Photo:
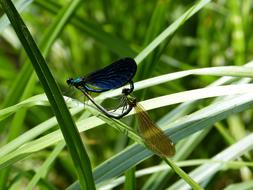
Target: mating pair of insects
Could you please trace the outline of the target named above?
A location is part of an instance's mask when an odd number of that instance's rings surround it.
[[[70,78],[66,81],[68,85],[73,86],[80,90],[100,111],[109,117],[119,119],[126,115],[134,108],[138,118],[139,124],[139,132],[145,143],[152,151],[160,156],[165,157],[173,156],[175,153],[175,148],[173,143],[153,121],[140,105],[137,103],[136,98],[130,95],[134,89],[134,84],[132,80],[135,74],[137,69],[137,65],[133,58],[123,58],[101,69],[89,74],[84,77],[79,77],[75,79]],[[123,86],[129,83],[130,87],[128,88],[123,88],[122,93],[121,102],[119,107],[123,106],[122,107],[122,111],[120,114],[116,114],[107,110],[101,105],[96,103],[94,99],[89,95],[89,92],[94,92],[99,93],[118,88]]]

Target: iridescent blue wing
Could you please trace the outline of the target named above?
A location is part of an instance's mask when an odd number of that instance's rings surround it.
[[[131,58],[123,58],[111,64],[104,68],[94,72],[85,77],[85,83],[88,90],[96,92],[101,92],[109,90],[118,88],[126,84],[131,81],[134,76],[136,72],[137,68],[136,62]]]

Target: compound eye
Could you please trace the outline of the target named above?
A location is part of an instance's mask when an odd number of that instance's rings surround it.
[[[72,85],[73,83],[73,78],[70,78],[66,80],[66,82],[68,85]]]
[[[127,88],[123,88],[122,90],[122,94],[127,95],[128,95],[133,91],[131,89]]]

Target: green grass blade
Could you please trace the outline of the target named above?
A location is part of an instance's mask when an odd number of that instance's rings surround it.
[[[125,178],[126,178],[124,186],[125,189],[134,190],[136,189],[136,180],[135,171],[135,167],[130,168],[127,172],[126,170]]]
[[[147,30],[144,42],[144,47],[148,45],[148,43],[154,39],[161,31],[162,29],[165,25],[167,20],[166,19],[166,15],[169,4],[170,1],[166,0],[167,1],[157,1],[156,6],[152,14],[152,16],[150,20],[149,26]],[[155,50],[152,54],[145,59],[145,63],[139,65],[138,67],[138,71],[136,79],[138,80],[149,77],[151,76],[155,69],[154,68],[159,60],[162,52],[160,49],[165,49],[162,47],[158,49],[160,50]],[[166,42],[164,46],[168,45],[167,44]]]
[[[189,186],[190,184],[191,188],[193,188],[195,190],[203,190],[203,188],[198,185],[200,184],[198,184],[188,175],[180,168],[171,160],[169,159],[164,159],[164,161],[179,175],[183,180],[184,178],[184,181],[188,183]]]
[[[16,80],[13,81],[11,89],[7,97],[4,102],[4,106],[11,105],[20,99],[22,100],[27,98],[31,96],[34,90],[35,85],[37,81],[36,73],[32,73],[32,66],[29,62],[29,60],[27,60],[22,68],[22,70],[19,74]],[[70,18],[71,18],[81,1],[73,1],[70,5],[68,4],[60,10],[57,16],[52,23],[43,36],[40,44],[38,45],[41,47],[43,56],[45,56],[49,53],[50,48],[61,32]],[[7,140],[9,141],[13,139],[22,131],[23,123],[27,110],[23,109],[16,113],[12,121],[12,128],[8,134]],[[4,180],[8,174],[8,172],[4,172],[6,173],[1,176],[0,184],[6,183],[6,180]],[[24,3],[23,1],[22,7],[29,6],[27,5],[33,1],[31,1]]]
[[[47,159],[39,169],[34,176],[27,186],[26,189],[27,190],[32,190],[41,178],[45,176],[48,172],[49,168],[54,160],[56,159],[59,154],[63,149],[65,146],[65,142],[63,141],[57,144],[55,148],[52,152],[48,157]]]
[[[161,33],[147,46],[135,57],[136,62],[139,63],[146,57],[160,44],[168,37],[171,35],[182,25],[191,17],[200,10],[211,1],[209,0],[202,0],[200,1],[194,5],[189,9],[172,24],[168,27]]]
[[[91,37],[93,38],[99,43],[103,45],[110,50],[121,56],[128,56],[132,57],[136,55],[136,52],[129,47],[125,42],[118,38],[114,35],[108,33],[101,29],[101,27],[88,20],[83,19],[76,15],[73,18],[70,22],[71,24],[87,34]],[[55,14],[60,7],[61,7],[57,2],[50,0],[46,1],[42,0],[36,0],[35,3],[39,6]]]
[[[252,96],[249,94],[240,96],[230,99],[225,102],[223,101],[218,104],[209,106],[204,109],[199,111],[195,113],[182,118],[178,121],[171,124],[172,128],[165,131],[172,139],[175,142],[195,132],[211,125],[216,122],[225,118],[230,114],[233,113],[233,114],[249,108],[252,106],[253,102]],[[96,168],[94,172],[94,176],[97,184],[117,176],[121,174],[129,168],[147,158],[152,154],[149,150],[144,150],[138,145],[132,145],[117,155],[111,158]],[[71,188],[75,189],[77,185],[78,186],[76,182]],[[206,116],[209,115],[209,117]]]
[[[21,12],[34,0],[18,0],[14,2],[15,4],[15,6],[19,12]],[[0,21],[0,34],[10,23],[6,15],[2,15],[4,16],[1,16]]]
[[[249,62],[246,66],[232,66],[218,67],[214,67],[195,69],[183,71],[176,72],[162,75],[144,80],[140,81],[134,83],[135,87],[135,91],[138,90],[161,84],[178,79],[188,76],[193,75],[200,75],[221,76],[225,76],[244,77],[248,77],[252,78],[253,76],[253,75],[250,68],[252,68],[252,64],[253,62]],[[122,90],[122,88],[109,92],[106,92],[97,97],[96,96],[96,100],[103,100],[110,97],[116,96],[120,94]],[[226,83],[230,80],[235,80],[235,78],[222,78],[215,83],[215,86],[220,85]]]
[[[223,161],[204,159],[194,159],[196,160],[191,160],[175,162],[180,167],[198,166],[202,164],[208,164],[206,163],[213,164],[219,163],[224,164],[227,169],[234,169],[238,167],[239,168],[243,166],[246,166],[253,167],[252,163],[251,162],[231,161]],[[168,167],[168,165],[163,163],[163,164],[160,165],[147,168],[136,171],[136,177],[141,177],[152,174],[159,174],[159,172],[164,171],[171,171],[170,167]],[[104,183],[100,185],[102,186],[98,186],[98,190],[99,188],[104,189],[111,189],[116,187],[125,182],[125,177],[123,176],[120,177]],[[155,188],[158,189],[159,187]]]
[[[214,160],[223,161],[223,163],[209,164],[208,163],[203,165],[196,169],[192,172],[190,174],[193,179],[197,179],[198,184],[199,183],[203,182],[213,175],[213,174],[219,170],[224,166],[224,162],[226,161],[233,160],[239,157],[245,153],[253,148],[253,134],[250,134],[228,148],[218,154],[211,159]],[[171,190],[184,190],[189,188],[188,184],[185,184],[185,182],[181,180],[180,180],[169,188]]]
[[[201,89],[188,91],[170,95],[163,96],[141,102],[146,110],[154,109],[156,108],[183,102],[183,101],[187,101],[205,98],[215,96],[222,95],[243,94],[247,92],[247,97],[253,90],[253,84],[245,84],[243,85],[230,85],[224,86],[212,87]],[[17,139],[15,140],[20,143],[14,143],[14,145],[10,146],[12,143],[6,145],[0,149],[0,163],[1,167],[9,159],[14,157],[19,154],[14,151],[12,156],[9,155],[8,158],[5,158],[10,151],[15,149],[23,144],[22,150],[16,150],[20,153],[21,152],[25,154],[28,147],[34,147],[34,151],[40,150],[44,147],[49,146],[57,142],[62,138],[59,134],[59,131],[53,135],[53,133],[43,137],[41,137],[45,140],[39,139],[36,140],[37,143],[32,143],[24,145],[23,143],[32,138],[40,134],[44,131],[46,131],[42,129],[49,129],[52,125],[45,127],[43,123],[41,126],[36,127],[37,132],[33,134],[28,131],[27,134],[23,134],[20,138],[22,139],[26,139],[26,141]],[[117,120],[113,120],[104,116],[100,112],[93,108],[86,106],[86,109],[92,112],[92,113],[100,118],[111,126],[115,128],[124,134],[128,135],[130,138],[139,143],[142,144],[142,140],[137,136],[133,130],[121,122]],[[83,126],[79,128],[80,132],[86,130],[93,128],[104,123],[99,119],[94,117],[89,117],[91,118],[80,120],[82,121],[77,122],[77,126]],[[20,103],[20,105],[25,105],[28,103],[34,102],[34,103],[38,102],[38,98],[42,97],[45,98],[43,95],[39,95]],[[72,106],[76,107],[76,112],[77,112],[83,109],[83,104],[80,104],[80,108],[78,110],[78,104],[74,103]],[[17,109],[13,106],[12,110]],[[43,145],[39,144],[44,141]],[[86,125],[88,127],[82,127]],[[50,120],[51,124],[53,121]],[[130,116],[133,112],[129,114]],[[233,104],[229,105],[232,106]],[[17,107],[18,108],[19,103]]]
[[[250,181],[246,181],[239,183],[232,184],[225,188],[224,190],[235,190],[239,189],[244,190],[248,190],[253,189],[253,180],[248,180]]]
[[[13,4],[9,1],[1,0],[1,5],[8,17],[28,55],[41,82],[46,94],[53,109],[57,119],[60,127],[65,138],[66,143],[70,151],[72,159],[77,167],[77,171],[79,178],[82,189],[95,189],[91,169],[90,162],[87,154],[82,143],[80,136],[73,121],[58,87],[44,59],[39,50],[32,37],[18,13]]]
[[[242,97],[237,97],[231,100],[226,101],[216,105],[212,105],[206,108],[186,117],[181,119],[175,123],[172,122],[173,128],[166,130],[166,134],[168,134],[175,143],[180,139],[194,133],[195,132],[209,126],[218,121],[226,117],[230,114],[247,109],[253,104],[253,99],[248,95],[242,95]],[[137,145],[133,145],[130,149],[130,147],[117,156],[117,155],[95,169],[94,174],[97,183],[110,178],[117,176],[127,169],[128,167],[136,164],[140,162],[144,159],[148,157],[148,152],[144,151]],[[133,159],[128,159],[126,160],[125,156]],[[117,163],[121,163],[118,167]],[[240,106],[237,106],[239,102]],[[208,113],[209,117],[206,117]],[[237,107],[235,108],[235,104]]]

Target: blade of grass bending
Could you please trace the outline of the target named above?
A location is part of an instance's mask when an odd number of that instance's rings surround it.
[[[203,188],[197,183],[188,175],[180,168],[171,160],[169,159],[164,159],[166,158],[162,159],[174,170],[177,174],[189,184],[192,188],[192,189],[197,190],[203,190]]]
[[[138,54],[135,58],[137,65],[139,63],[146,57],[159,45],[168,37],[170,36],[182,25],[191,17],[204,7],[204,6],[210,2],[210,0],[201,0],[190,8],[181,16],[174,22],[170,25],[162,32]]]
[[[71,154],[71,156],[76,167],[79,179],[82,189],[87,189],[91,190],[95,188],[93,177],[92,175],[90,161],[86,151],[83,145],[79,134],[71,116],[58,87],[42,55],[32,37],[25,24],[15,8],[11,1],[7,0],[1,0],[0,2],[4,11],[7,15],[16,33],[32,63],[35,70],[40,80],[57,119],[63,135],[64,135],[65,140]]]
[[[47,158],[46,160],[38,170],[31,180],[29,182],[26,188],[26,190],[32,190],[34,188],[41,178],[45,177],[48,172],[50,167],[52,164],[56,159],[65,146],[65,142],[63,141],[62,141],[57,144],[52,152]]]
[[[247,136],[243,138],[242,139],[231,146],[220,152],[210,159],[215,161],[217,160],[220,162],[209,164],[211,163],[207,163],[200,166],[189,173],[189,175],[199,183],[203,183],[216,173],[224,168],[224,164],[228,161],[234,160],[252,149],[253,141],[253,135],[252,133]],[[180,180],[170,186],[169,190],[187,190],[189,189],[189,185],[184,182],[185,181]]]

